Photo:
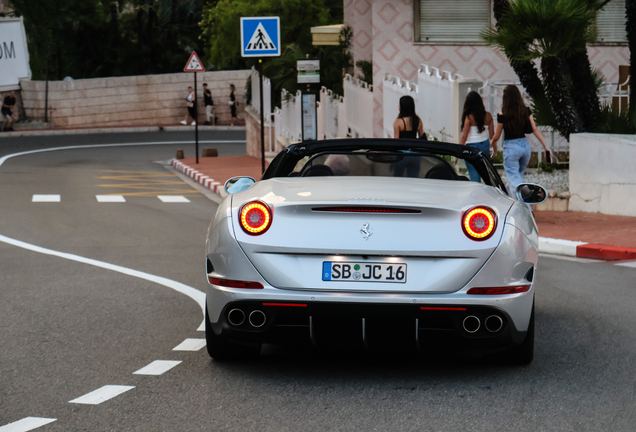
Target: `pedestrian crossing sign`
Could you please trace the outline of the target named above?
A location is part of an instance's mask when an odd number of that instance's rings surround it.
[[[241,17],[241,53],[243,57],[271,57],[280,56],[281,52],[280,33],[280,21],[279,17]]]

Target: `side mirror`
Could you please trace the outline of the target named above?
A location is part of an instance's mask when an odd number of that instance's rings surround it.
[[[225,182],[224,189],[227,194],[231,194],[241,192],[249,188],[256,183],[255,179],[251,177],[244,177],[240,176],[238,177],[234,177],[229,179]]]
[[[519,200],[525,203],[530,204],[540,204],[544,202],[548,198],[548,194],[546,189],[540,185],[528,183],[522,183],[517,186],[516,191],[516,195]]]

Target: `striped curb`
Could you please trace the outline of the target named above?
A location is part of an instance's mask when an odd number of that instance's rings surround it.
[[[171,164],[173,166],[178,170],[191,178],[196,182],[200,184],[204,187],[209,189],[223,198],[227,195],[225,192],[221,183],[216,181],[207,175],[203,174],[187,165],[183,164],[183,163],[176,159],[172,159]]]
[[[543,253],[575,257],[596,259],[612,261],[617,260],[636,260],[636,248],[608,246],[568,240],[539,237],[539,252]],[[227,195],[220,183],[175,159],[171,162],[174,167],[200,184],[216,193],[223,198]]]
[[[539,237],[539,252],[544,253],[582,258],[598,259],[610,261],[627,260],[636,260],[636,248],[611,246],[559,239]]]

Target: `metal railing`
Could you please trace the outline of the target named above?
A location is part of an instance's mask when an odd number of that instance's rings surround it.
[[[348,127],[356,137],[373,138],[373,110],[374,106],[373,91],[373,87],[362,81],[347,74],[344,81],[345,105],[346,116]]]

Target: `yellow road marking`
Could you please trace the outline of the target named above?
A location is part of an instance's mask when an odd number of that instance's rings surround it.
[[[144,196],[198,194],[200,193],[192,188],[183,189],[183,185],[187,185],[186,182],[179,180],[172,180],[177,176],[173,174],[142,171],[108,170],[102,170],[102,172],[116,174],[96,177],[101,180],[110,180],[116,183],[107,184],[109,183],[95,185],[101,188],[110,188],[144,190],[143,192],[112,193],[106,195],[139,196]],[[178,186],[181,188],[171,188],[168,186]]]

